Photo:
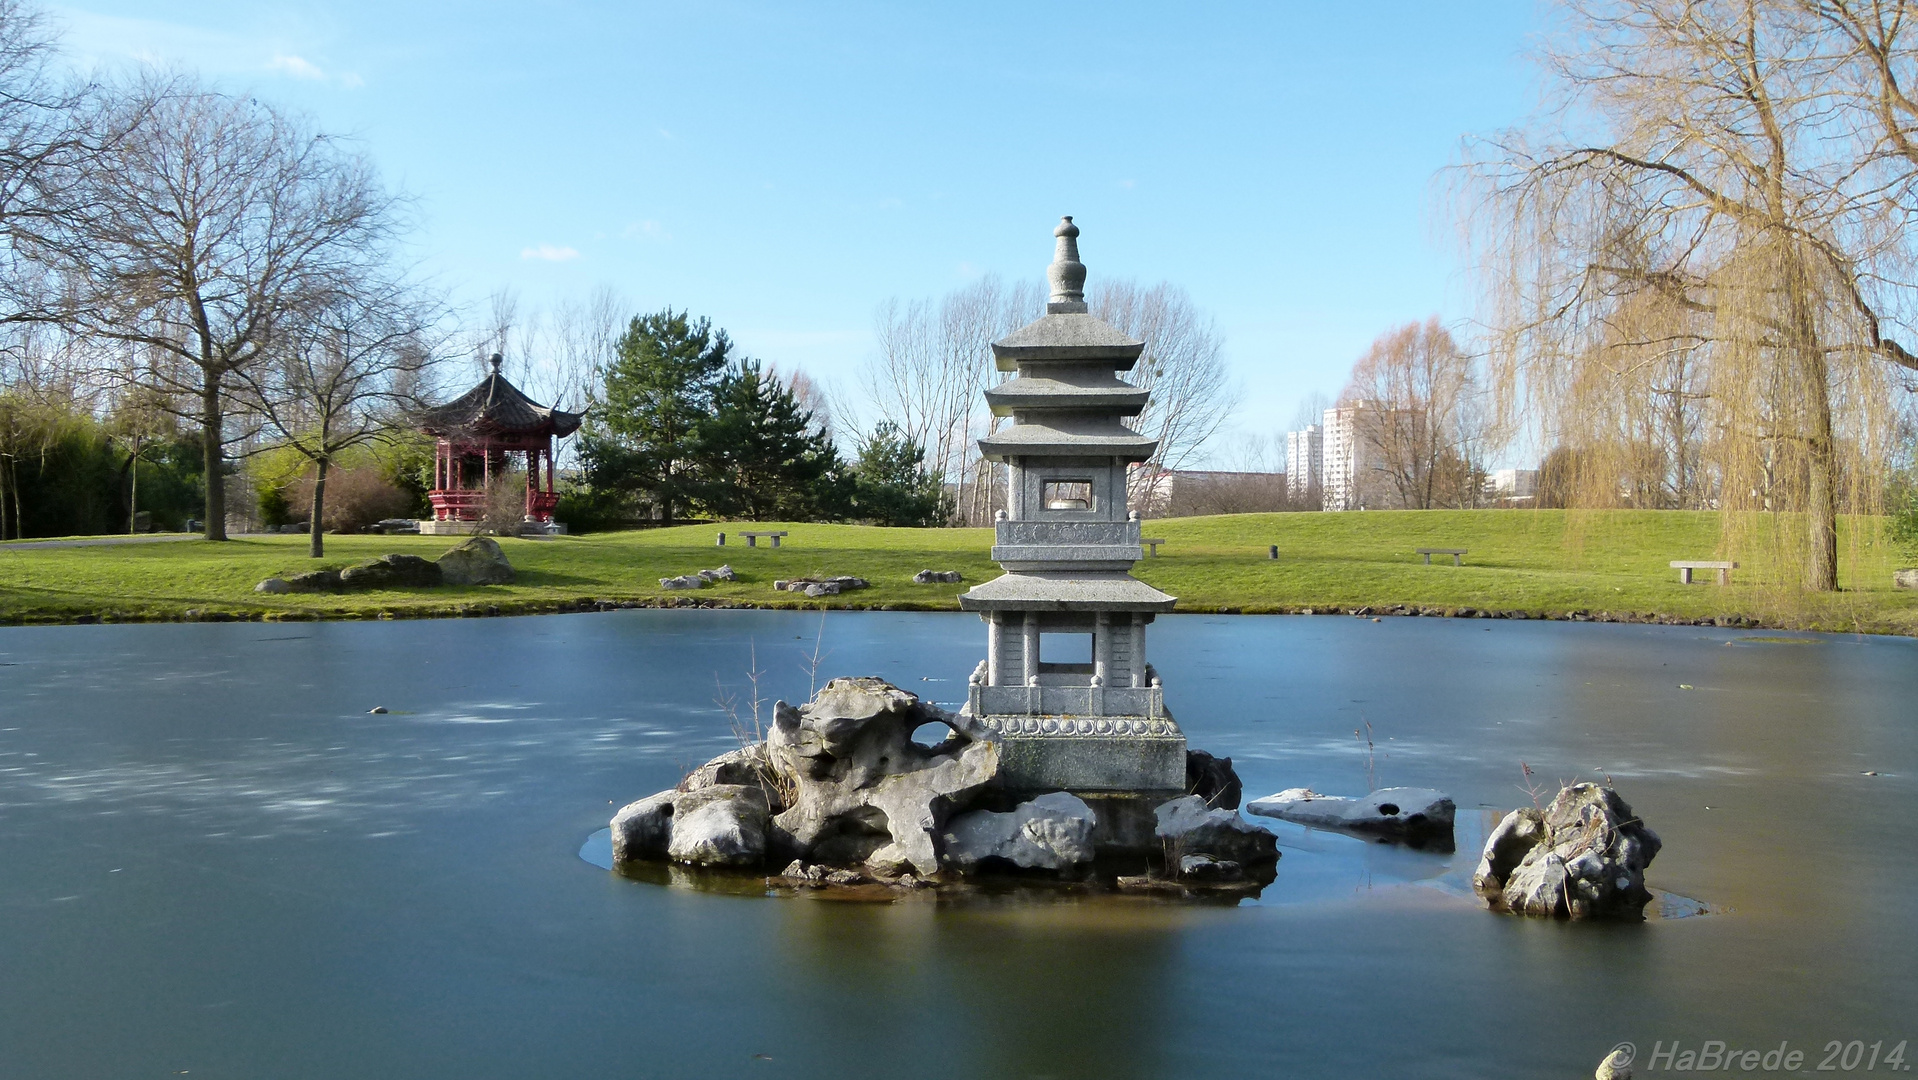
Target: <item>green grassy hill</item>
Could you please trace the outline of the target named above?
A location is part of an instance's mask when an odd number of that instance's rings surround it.
[[[1892,552],[1878,541],[1879,521],[1847,522],[1841,594],[1808,597],[1768,580],[1787,576],[1743,556],[1732,587],[1679,585],[1668,561],[1720,557],[1721,521],[1714,513],[1634,511],[1571,512],[1526,510],[1241,515],[1149,521],[1145,534],[1166,539],[1161,555],[1139,563],[1136,575],[1180,598],[1180,610],[1262,612],[1379,610],[1490,611],[1534,617],[1739,618],[1774,626],[1918,634],[1918,593],[1891,589]],[[963,585],[913,585],[909,577],[919,569],[959,569],[970,584],[998,574],[989,557],[991,530],[916,530],[816,524],[756,525],[731,524],[502,542],[520,577],[512,586],[270,597],[251,590],[264,577],[356,563],[390,551],[436,557],[455,541],[436,537],[328,537],[329,559],[308,560],[304,536],[257,537],[216,544],[189,542],[30,550],[0,543],[0,621],[24,622],[238,616],[260,618],[409,617],[564,610],[586,603],[727,603],[743,605],[954,610]],[[874,588],[822,601],[771,591],[776,578],[842,574],[866,577]],[[689,593],[662,590],[657,579],[721,564],[731,563],[741,580]],[[713,546],[716,532],[743,528],[786,528],[791,534],[780,549]],[[1468,548],[1464,567],[1440,557],[1426,567],[1412,551],[1423,546]]]

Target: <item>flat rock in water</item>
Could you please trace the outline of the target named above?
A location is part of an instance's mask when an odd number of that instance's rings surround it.
[[[745,867],[759,864],[766,857],[766,834],[770,807],[765,792],[756,785],[713,784],[693,791],[665,791],[622,807],[610,824],[614,860],[620,862],[642,858],[665,859],[691,865]]]
[[[438,561],[442,582],[452,585],[482,585],[511,584],[515,578],[514,570],[497,541],[490,537],[476,536],[463,542],[441,556]]]
[[[1244,874],[1270,882],[1279,856],[1275,834],[1244,820],[1235,810],[1208,808],[1198,796],[1187,796],[1160,804],[1155,810],[1155,837],[1165,846],[1168,867],[1176,871],[1187,865],[1185,861],[1189,856],[1202,856],[1204,861],[1237,863]]]
[[[1449,795],[1433,789],[1409,788],[1382,788],[1364,797],[1355,798],[1321,795],[1308,788],[1293,788],[1247,803],[1246,811],[1309,826],[1416,840],[1452,836],[1456,806]]]
[[[1094,857],[1093,836],[1098,816],[1084,801],[1066,792],[1054,792],[1018,805],[1012,812],[973,811],[953,817],[941,837],[946,860],[962,871],[974,870],[995,859],[1020,869],[1070,873],[1089,867]]]

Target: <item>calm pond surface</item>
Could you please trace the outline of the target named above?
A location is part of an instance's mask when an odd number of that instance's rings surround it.
[[[672,785],[686,768],[735,744],[715,698],[715,676],[739,687],[755,653],[771,694],[803,699],[818,615],[741,611],[628,611],[609,614],[433,622],[0,628],[0,1074],[9,1077],[1393,1077],[1586,1076],[1615,1043],[1653,1044],[1804,1049],[1810,1075],[1829,1041],[1918,1042],[1918,642],[1684,628],[1462,620],[1172,616],[1157,622],[1150,652],[1192,745],[1234,758],[1250,798],[1296,784],[1348,795],[1367,789],[1366,753],[1352,731],[1371,723],[1378,784],[1443,787],[1461,807],[1457,854],[1411,852],[1276,823],[1285,858],[1259,901],[1204,909],[1134,903],[860,904],[721,895],[635,882],[591,865],[578,852],[618,804]],[[1666,843],[1649,876],[1653,887],[1710,904],[1714,914],[1625,925],[1577,925],[1490,915],[1464,887],[1492,813],[1523,803],[1521,759],[1546,781],[1609,777]],[[972,616],[838,612],[824,619],[825,674],[879,674],[935,700],[958,700],[985,639]]]

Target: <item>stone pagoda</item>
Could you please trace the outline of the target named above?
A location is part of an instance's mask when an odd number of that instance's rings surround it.
[[[1124,795],[1178,795],[1186,784],[1186,738],[1165,708],[1159,676],[1146,661],[1145,626],[1177,601],[1129,574],[1142,553],[1138,514],[1128,510],[1127,467],[1150,458],[1157,444],[1123,423],[1143,411],[1150,393],[1118,377],[1133,367],[1145,346],[1092,316],[1084,299],[1085,266],[1078,260],[1078,229],[1067,216],[1057,228],[1046,315],[992,345],[998,370],[1018,374],[984,393],[993,413],[1012,422],[978,443],[985,458],[1007,466],[1007,509],[998,513],[992,557],[1006,573],[967,592],[959,600],[988,624],[988,656],[970,679],[967,712],[1001,740],[1002,782],[1012,790]]]

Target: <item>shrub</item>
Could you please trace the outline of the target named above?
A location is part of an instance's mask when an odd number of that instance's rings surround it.
[[[356,532],[383,519],[404,516],[412,510],[413,496],[384,478],[376,466],[329,470],[320,524],[327,532]],[[292,517],[306,518],[311,507],[313,482],[311,477],[302,477],[288,485],[287,495]]]

